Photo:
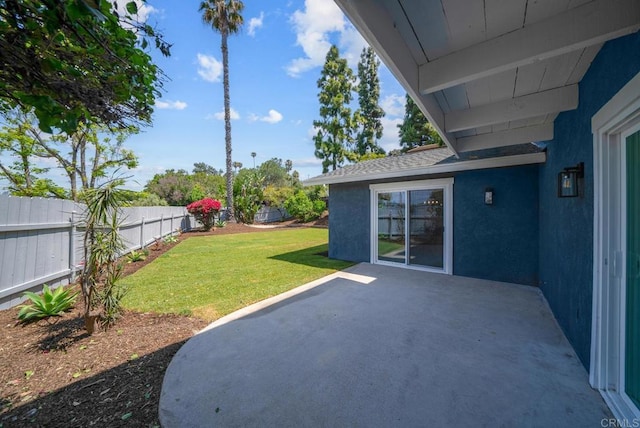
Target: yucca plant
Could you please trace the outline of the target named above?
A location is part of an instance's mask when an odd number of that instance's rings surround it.
[[[221,219],[219,219],[215,222],[215,226],[220,228],[224,228],[226,226],[227,222]]]
[[[84,256],[85,262],[80,281],[84,305],[85,328],[89,334],[93,333],[96,321],[100,319],[104,328],[112,324],[122,310],[120,301],[126,289],[119,289],[118,281],[123,270],[118,262],[118,257],[125,248],[122,238],[118,232],[121,225],[121,208],[124,203],[124,193],[116,187],[122,184],[122,180],[114,180],[99,187],[86,192],[85,199],[87,207],[84,214]]]
[[[31,292],[25,292],[24,296],[31,300],[32,304],[20,305],[21,308],[18,314],[18,318],[21,322],[25,323],[52,316],[59,316],[64,312],[70,309],[74,306],[78,293],[72,293],[70,288],[59,287],[53,291],[45,284],[41,295]]]

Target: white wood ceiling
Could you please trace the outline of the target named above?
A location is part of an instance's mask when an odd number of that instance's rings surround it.
[[[559,112],[575,109],[579,102],[577,86],[605,41],[638,31],[640,27],[640,0],[335,0],[349,18],[440,132],[448,146],[456,153],[472,150],[553,139],[553,123]]]

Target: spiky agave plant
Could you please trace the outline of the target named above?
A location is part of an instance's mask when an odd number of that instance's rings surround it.
[[[20,305],[20,310],[18,314],[18,318],[21,322],[25,323],[53,316],[59,316],[64,312],[70,309],[74,306],[78,293],[72,293],[72,290],[61,286],[52,291],[46,283],[43,287],[42,295],[27,291],[23,294],[31,301],[31,304]]]

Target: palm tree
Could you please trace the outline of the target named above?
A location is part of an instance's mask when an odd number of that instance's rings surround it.
[[[228,49],[227,40],[229,35],[238,33],[243,23],[243,18],[241,14],[244,8],[243,2],[239,0],[203,0],[199,7],[204,23],[211,25],[213,29],[221,34],[221,46],[223,66],[224,115],[225,121],[226,174],[226,187],[227,195],[226,199],[227,211],[227,219],[232,219],[233,195],[232,179],[233,177],[230,106],[229,85]]]

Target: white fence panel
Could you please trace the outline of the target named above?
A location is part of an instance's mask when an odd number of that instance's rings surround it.
[[[5,309],[21,302],[23,291],[40,291],[44,283],[53,287],[73,281],[77,270],[82,267],[84,255],[83,242],[83,229],[81,223],[84,205],[65,200],[41,198],[26,198],[0,195],[0,309]],[[128,246],[125,253],[148,245],[156,240],[180,230],[189,230],[195,223],[183,207],[132,207],[124,209],[124,224],[120,231]]]
[[[0,194],[0,308],[8,307],[18,302],[23,291],[35,289],[45,283],[56,286],[67,281],[71,275],[72,232],[71,213],[78,207],[73,202],[40,198],[19,198]]]
[[[267,223],[281,221],[292,218],[284,208],[280,209],[274,207],[268,206],[262,206],[258,211],[254,217],[254,221],[260,223]]]

